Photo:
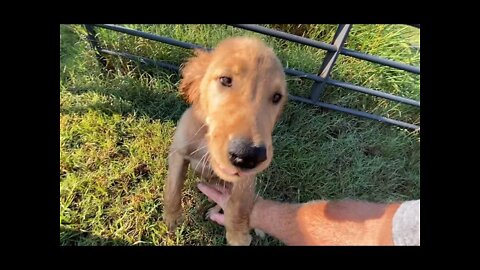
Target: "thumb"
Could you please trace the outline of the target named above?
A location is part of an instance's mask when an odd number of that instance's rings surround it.
[[[225,219],[224,214],[217,213],[213,213],[215,214],[210,215],[210,219],[221,225],[224,225],[224,220],[225,222],[224,217]]]
[[[219,205],[222,209],[225,207],[226,203],[226,195],[221,192],[222,191],[217,190],[215,186],[208,185],[203,183],[199,183],[197,186],[202,193],[203,193],[212,200]]]

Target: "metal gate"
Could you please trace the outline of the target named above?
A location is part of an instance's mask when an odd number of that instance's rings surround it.
[[[326,85],[331,85],[374,96],[398,102],[420,108],[420,102],[415,100],[390,94],[380,91],[336,80],[330,78],[330,74],[340,54],[391,67],[420,75],[420,67],[417,67],[352,50],[345,48],[344,44],[347,38],[352,25],[350,24],[339,24],[331,44],[306,38],[276,30],[257,25],[236,24],[232,26],[274,37],[309,46],[327,51],[326,55],[320,67],[318,74],[307,73],[302,71],[288,68],[284,68],[286,74],[297,77],[308,79],[314,81],[309,98],[292,95],[289,95],[289,99],[294,101],[306,103],[325,108],[350,114],[414,130],[419,130],[420,126],[401,121],[345,107],[327,103],[320,101],[320,97],[324,90]],[[209,50],[211,48],[206,48],[202,46],[181,41],[132,29],[117,25],[105,24],[86,24],[85,26],[88,32],[88,39],[92,47],[96,53],[96,57],[103,66],[107,65],[103,54],[115,55],[146,64],[150,64],[178,72],[180,67],[161,61],[157,61],[123,52],[117,52],[102,48],[96,34],[95,27],[99,27],[122,33],[168,44],[188,49],[200,48]],[[411,25],[420,29],[420,25]]]

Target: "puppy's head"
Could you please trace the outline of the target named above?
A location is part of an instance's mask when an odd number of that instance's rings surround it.
[[[218,176],[225,180],[234,182],[248,175],[255,174],[267,168],[271,162],[273,154],[272,133],[275,124],[287,100],[287,93],[284,70],[281,63],[272,50],[259,40],[252,38],[241,37],[228,39],[220,43],[212,52],[196,51],[196,55],[187,62],[182,69],[183,78],[180,85],[180,89],[197,114],[204,120],[208,127],[207,141],[211,159],[211,165]]]

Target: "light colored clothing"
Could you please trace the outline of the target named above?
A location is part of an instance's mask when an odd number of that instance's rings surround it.
[[[393,218],[393,239],[394,245],[399,246],[420,246],[420,200],[414,200],[412,201],[407,201],[402,203],[395,214]]]

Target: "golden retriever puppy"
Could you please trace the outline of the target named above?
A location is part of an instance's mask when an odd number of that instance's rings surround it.
[[[168,175],[164,190],[164,220],[171,232],[182,220],[181,191],[183,186],[188,165],[205,180],[213,180],[230,187],[231,196],[225,210],[226,237],[228,245],[249,245],[251,241],[249,218],[255,197],[255,175],[269,167],[273,156],[272,133],[275,124],[287,100],[287,91],[284,70],[274,51],[258,39],[246,37],[238,37],[224,40],[211,52],[196,50],[195,54],[181,69],[182,79],[180,85],[180,91],[191,105],[184,113],[179,121],[170,150]],[[215,207],[210,211],[218,211],[220,207]]]

